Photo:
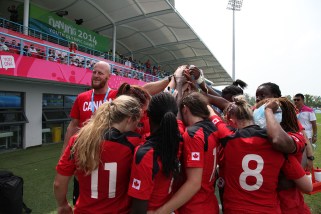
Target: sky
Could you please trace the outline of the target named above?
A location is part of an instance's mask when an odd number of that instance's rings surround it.
[[[293,95],[300,93],[321,96],[321,0],[243,0],[243,5],[240,11],[235,11],[235,74],[236,78],[245,81],[248,85],[244,92],[254,97],[257,87],[261,84],[267,82],[272,82],[278,84],[283,95]],[[175,7],[182,16],[206,45],[228,73],[232,76],[232,34],[233,12],[226,9],[229,0],[175,0]]]

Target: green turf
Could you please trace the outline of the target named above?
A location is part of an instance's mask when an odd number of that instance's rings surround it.
[[[61,151],[62,143],[58,143],[56,144],[52,144],[40,147],[36,147],[23,150],[14,151],[0,154],[0,169],[4,169],[12,171],[15,174],[24,178],[24,202],[34,211],[31,213],[39,214],[52,213],[56,213],[56,207],[55,200],[53,195],[52,186],[55,174],[55,166]],[[311,209],[313,214],[321,214],[321,193],[313,195],[305,195],[305,200]],[[315,152],[315,166],[321,167],[321,114],[317,114],[317,120],[320,125],[318,125],[318,140],[319,144]],[[71,203],[71,193],[72,185],[70,185],[68,198]]]
[[[56,207],[55,200],[53,195],[52,186],[55,174],[55,166],[59,157],[62,145],[61,143],[57,144],[53,144],[40,147],[30,148],[26,150],[22,150],[6,153],[0,154],[0,169],[4,169],[12,171],[15,174],[23,177],[24,181],[24,200],[27,206],[33,210],[32,213],[56,213]],[[71,199],[71,195],[69,194],[68,198]]]
[[[311,209],[313,214],[321,214],[321,193],[317,193],[319,194],[311,195],[305,195],[305,200]],[[314,167],[318,167],[321,168],[321,114],[316,114],[317,118],[318,130],[318,134],[317,147],[315,151],[314,152],[315,159],[314,163]]]

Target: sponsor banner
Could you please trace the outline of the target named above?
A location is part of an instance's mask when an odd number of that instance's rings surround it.
[[[25,35],[11,30],[3,28],[0,28],[0,32],[1,32],[15,36],[21,38],[23,41],[23,39],[27,39],[35,42],[53,47],[62,50],[69,51],[69,48],[67,47],[61,46],[57,44],[47,41],[32,37],[32,36]],[[6,39],[6,41],[11,42],[11,40],[15,40],[18,42],[16,43],[21,43],[21,40],[13,38],[9,36]],[[88,54],[84,52],[77,51],[77,53],[83,55],[83,56],[87,56],[91,58],[93,58],[93,55]],[[39,46],[36,44],[35,43],[35,47],[40,49],[45,50],[45,47]],[[24,45],[26,45],[30,46],[31,43],[24,41]],[[4,36],[6,35],[1,35]]]
[[[28,57],[1,51],[0,52],[0,79],[2,75],[37,79],[54,81],[58,82],[62,82],[74,84],[84,85],[91,86],[91,81],[92,71],[89,69],[76,67],[74,66],[61,64],[56,62],[52,62],[32,57]],[[117,88],[124,82],[135,85],[143,85],[146,83],[139,80],[118,76],[112,74],[108,82],[108,83],[111,88]]]
[[[59,38],[74,42],[79,45],[85,46],[90,48],[104,52],[108,51],[109,43],[109,39],[94,32],[84,28],[76,24],[71,21],[58,16],[54,13],[41,8],[34,5],[30,4],[29,27],[46,33],[50,35],[53,35]]]

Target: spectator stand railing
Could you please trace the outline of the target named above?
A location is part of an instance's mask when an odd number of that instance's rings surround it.
[[[68,47],[69,43],[69,41],[58,37],[59,36],[51,35],[50,34],[28,27],[27,26],[29,36],[43,40],[57,44],[63,46]],[[18,23],[10,21],[6,19],[2,18],[0,18],[0,27],[12,30],[21,33],[23,33],[25,28],[27,28]],[[92,49],[85,46],[80,45],[76,45],[78,46],[78,50],[85,53],[92,54],[90,55],[101,57],[105,59],[112,60],[112,55],[107,53]],[[124,62],[126,61],[118,57],[116,57],[115,61],[122,64],[126,63]]]
[[[54,35],[49,34],[32,28],[27,27],[28,31],[28,36],[29,36],[42,40],[57,44],[66,47],[70,46],[69,45],[69,41]],[[113,59],[112,55],[107,52],[103,52],[89,48],[85,46],[80,45],[76,45],[78,46],[78,51],[92,55],[97,57],[106,59],[110,61],[114,60]],[[0,27],[15,31],[19,33],[23,34],[25,27],[22,25],[18,23],[10,21],[6,19],[0,17]],[[155,79],[151,77],[155,76],[153,75],[149,75],[144,64],[141,65],[139,69],[138,65],[137,67],[138,63],[134,62],[132,62],[133,68],[142,72],[145,72],[149,80],[150,79]],[[116,54],[115,61],[117,63],[119,63],[125,65],[126,59],[122,58],[117,55]],[[162,77],[157,77],[157,79],[161,78]],[[168,73],[170,72],[165,72]]]
[[[83,65],[77,66],[80,67],[92,69],[94,64],[103,59],[99,58],[89,57],[81,54],[70,52],[60,48],[44,44],[34,41],[11,35],[6,33],[0,32],[0,36],[6,37],[6,42],[8,42],[8,38],[11,38],[11,40],[15,40],[20,43],[20,49],[9,47],[9,51],[15,53],[22,55],[29,56],[56,62],[56,63],[63,63],[69,65],[73,65],[72,63],[76,58],[80,61],[84,62]],[[112,74],[121,76],[125,77],[138,79],[147,82],[151,82],[159,80],[159,78],[124,66],[120,64],[116,63],[112,61],[104,60],[108,62],[111,66]],[[41,53],[33,54],[28,54],[24,47],[31,44],[35,45],[41,49]],[[53,52],[57,52],[67,60],[62,62],[62,60],[57,58],[55,54],[48,54]],[[90,61],[90,67],[86,65],[87,61]],[[41,54],[43,51],[43,55]]]

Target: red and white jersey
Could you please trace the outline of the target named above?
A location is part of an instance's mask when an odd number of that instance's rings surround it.
[[[299,164],[294,165],[296,170],[289,165],[284,165],[285,161],[285,156],[281,153],[273,150],[272,145],[269,141],[265,130],[256,125],[249,126],[242,129],[236,130],[228,126],[217,116],[213,116],[211,119],[218,129],[219,136],[221,145],[224,149],[223,164],[220,166],[225,184],[224,185],[224,213],[280,213],[279,202],[277,192],[278,177],[282,166],[286,176],[291,179],[296,179],[303,176],[304,171]]]
[[[186,203],[177,211],[180,213],[200,213],[200,212],[204,214],[209,213],[219,213],[218,204],[216,197],[214,193],[215,170],[217,165],[218,140],[216,130],[216,128],[210,120],[204,120],[194,124],[191,126],[187,127],[185,132],[183,135],[184,144],[183,142],[183,162],[182,164],[183,168],[203,168],[202,180],[201,189]]]
[[[75,158],[71,155],[70,150],[76,139],[75,136],[70,139],[68,146],[59,161],[56,169],[59,174],[66,176],[76,175],[78,177],[80,194],[75,206],[74,213],[108,213],[112,214],[129,212],[129,199],[127,192],[130,174],[130,168],[135,147],[141,143],[141,139],[139,135],[133,132],[120,133],[117,129],[112,128],[106,132],[104,141],[101,146],[101,152],[100,163],[97,169],[91,172],[91,174],[87,175],[81,170],[77,170],[76,160],[77,154],[74,154]]]
[[[311,121],[316,121],[316,116],[313,109],[309,107],[304,105],[300,110],[300,111],[297,116],[298,118],[298,119],[304,128],[308,138],[312,138],[313,133]]]
[[[128,190],[128,195],[134,198],[148,201],[148,210],[156,210],[164,204],[170,199],[172,190],[173,176],[171,175],[168,177],[162,172],[163,168],[162,163],[159,156],[155,150],[156,145],[159,142],[158,137],[152,136],[147,138],[147,142],[137,148],[135,152],[134,159],[132,164],[132,168],[130,180]]]
[[[78,119],[79,120],[79,124],[78,125],[80,128],[83,127],[85,121],[86,122],[92,115],[92,110],[93,108],[95,112],[96,111],[100,105],[104,103],[105,94],[94,94],[94,101],[92,104],[92,96],[93,90],[89,90],[78,95],[73,105],[72,109],[70,113],[70,117],[74,119]],[[116,96],[118,91],[111,89],[108,94],[107,98],[105,99],[108,101],[113,100]]]

